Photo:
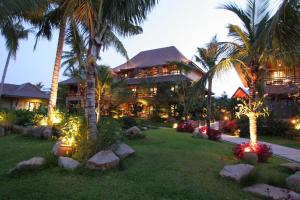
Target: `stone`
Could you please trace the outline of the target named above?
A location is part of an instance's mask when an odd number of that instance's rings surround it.
[[[112,146],[112,150],[121,160],[124,159],[129,156],[135,153],[135,152],[131,147],[124,143],[117,143]]]
[[[295,174],[288,177],[287,176],[286,182],[287,180],[287,186],[291,189],[297,191],[295,192],[300,192],[300,171],[298,172],[295,173]]]
[[[46,163],[46,159],[42,157],[35,157],[31,158],[31,159],[19,162],[14,168],[9,171],[9,173],[12,173],[20,170],[27,169],[38,169],[45,165]]]
[[[54,145],[52,149],[52,153],[57,156],[60,154],[58,154],[59,148],[62,143],[61,141],[57,141]]]
[[[2,127],[0,127],[0,137],[5,136],[5,129]]]
[[[91,169],[100,170],[105,170],[110,169],[116,167],[119,163],[120,159],[110,150],[103,150],[105,151],[101,151],[96,154],[87,161],[87,167]]]
[[[143,132],[137,127],[136,126],[129,128],[126,132],[126,136],[129,138],[133,139],[134,138],[140,138],[144,137],[144,136]]]
[[[283,167],[284,167],[294,172],[300,171],[300,164],[298,163],[292,162],[288,162],[290,163],[284,163],[279,165]]]
[[[16,125],[13,125],[12,128],[12,132],[18,134],[26,135],[32,130],[28,127],[20,126]]]
[[[47,139],[52,137],[53,135],[53,131],[51,127],[39,126],[34,128],[31,131],[31,135],[34,137],[39,138],[43,138]]]
[[[42,132],[42,137],[45,138],[51,138],[53,135],[53,131],[51,127],[46,127]]]
[[[296,192],[281,188],[265,184],[255,184],[255,185],[248,187],[247,187],[243,189],[244,191],[252,193],[258,195],[262,197],[273,199],[275,200],[284,199],[300,200],[300,194],[296,193]]]
[[[242,178],[247,176],[254,168],[254,166],[247,164],[237,164],[235,165],[227,165],[219,172],[220,176],[227,178],[229,178],[238,182],[240,182]]]
[[[73,170],[77,169],[80,165],[81,164],[77,161],[71,158],[67,157],[59,157],[58,161],[58,165],[63,168],[69,170]]]

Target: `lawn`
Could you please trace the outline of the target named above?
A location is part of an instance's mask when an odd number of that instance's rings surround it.
[[[285,146],[295,148],[300,149],[300,141],[295,139],[295,138],[280,137],[278,136],[279,137],[273,136],[259,136],[259,139],[262,141],[268,142],[276,144]]]
[[[78,199],[93,199],[124,200],[141,199],[145,200],[168,199],[173,200],[180,199],[184,200],[191,199],[231,199],[242,200],[258,199],[257,197],[243,192],[241,186],[231,181],[221,178],[217,175],[224,165],[239,162],[232,157],[232,145],[222,142],[215,142],[202,139],[193,139],[190,134],[178,133],[171,129],[158,129],[147,131],[147,138],[128,142],[136,151],[136,155],[121,163],[120,168],[105,172],[91,171],[81,168],[74,172],[66,171],[58,167],[51,166],[40,171],[26,172],[12,176],[6,175],[7,170],[20,161],[38,155],[47,155],[54,142],[28,138],[16,135],[7,136],[0,138],[0,199]],[[289,174],[278,166],[283,160],[273,157],[269,163],[259,165],[255,173],[258,182],[277,184],[283,184],[284,180]]]

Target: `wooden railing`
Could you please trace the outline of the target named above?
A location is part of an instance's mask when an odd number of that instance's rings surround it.
[[[299,85],[300,83],[300,77],[290,76],[286,76],[288,77],[280,77],[266,78],[265,81],[266,85],[283,85],[294,84]]]

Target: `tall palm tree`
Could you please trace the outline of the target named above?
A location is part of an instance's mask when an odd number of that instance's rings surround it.
[[[200,63],[206,71],[206,73],[205,77],[199,80],[199,81],[194,84],[194,88],[198,90],[200,87],[200,89],[207,84],[208,88],[207,93],[206,105],[207,111],[206,121],[207,129],[208,134],[210,130],[211,115],[212,99],[212,82],[215,74],[214,72],[217,67],[222,63],[221,58],[223,56],[224,52],[223,50],[218,43],[217,38],[215,35],[210,42],[203,48],[197,48],[197,55],[195,55],[195,57],[196,61]]]
[[[126,56],[126,51],[119,39],[118,39],[114,33],[117,33],[124,36],[127,36],[140,33],[142,29],[136,25],[140,23],[145,19],[147,14],[156,3],[158,0],[130,0],[126,1],[112,0],[108,1],[102,0],[74,0],[67,8],[75,8],[76,20],[84,24],[85,27],[89,34],[88,47],[86,63],[86,103],[85,110],[89,134],[92,139],[97,139],[97,133],[95,105],[95,87],[96,61],[98,60],[100,51],[105,49],[111,45],[115,46],[119,52]]]
[[[0,26],[1,34],[5,37],[6,43],[6,47],[8,51],[8,53],[2,76],[0,88],[0,100],[2,95],[2,94],[7,71],[11,57],[16,57],[16,54],[19,47],[19,43],[21,39],[27,39],[28,37],[29,30],[27,30],[19,23],[21,22],[13,22],[12,18],[7,18],[6,22],[1,24],[3,26]]]
[[[247,115],[249,119],[250,127],[250,136],[251,144],[255,145],[257,142],[257,132],[256,123],[258,114],[254,108],[256,104],[257,94],[256,88],[263,76],[264,70],[264,66],[274,58],[284,61],[291,61],[291,57],[295,57],[297,51],[295,38],[299,38],[299,19],[292,19],[292,22],[287,23],[289,20],[284,13],[288,10],[292,10],[295,14],[300,11],[292,7],[295,0],[288,0],[283,2],[276,13],[272,17],[268,0],[248,0],[246,9],[242,9],[236,3],[229,3],[222,6],[222,8],[236,14],[242,23],[242,27],[232,24],[228,24],[229,34],[234,40],[231,42],[220,43],[228,52],[228,58],[222,60],[218,67],[214,69],[214,74],[234,66],[239,68],[246,81],[249,88],[249,100],[248,105],[251,111]],[[287,37],[288,34],[294,37]],[[286,37],[282,41],[282,36]],[[291,28],[295,25],[295,29]],[[279,32],[275,30],[280,30]]]

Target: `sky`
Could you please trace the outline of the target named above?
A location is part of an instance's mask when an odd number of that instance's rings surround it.
[[[142,34],[128,38],[120,38],[128,52],[130,59],[141,51],[170,46],[175,46],[189,59],[194,61],[194,57],[197,47],[202,47],[211,40],[214,35],[217,35],[219,41],[230,41],[227,36],[228,32],[226,26],[230,23],[239,25],[240,23],[237,17],[229,12],[221,9],[216,9],[223,3],[229,2],[226,0],[160,0],[158,5],[149,13],[146,21],[142,24],[143,30]],[[21,42],[16,59],[11,59],[5,82],[7,83],[20,84],[27,82],[35,83],[42,82],[46,88],[50,88],[52,74],[57,44],[58,32],[56,32],[50,42],[45,40],[40,40],[35,51],[33,49],[35,38],[33,34],[26,40]],[[231,70],[215,78],[213,84],[213,92],[219,97],[224,91],[230,96],[234,93],[237,88],[242,85],[235,70]],[[112,48],[101,53],[101,63],[114,67],[124,63],[127,60],[120,55]],[[8,52],[5,47],[5,40],[0,35],[0,73],[2,73]],[[61,75],[59,81],[67,79]],[[234,0],[239,4],[244,0]]]

